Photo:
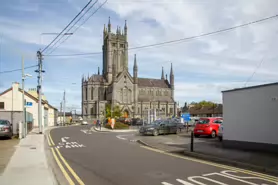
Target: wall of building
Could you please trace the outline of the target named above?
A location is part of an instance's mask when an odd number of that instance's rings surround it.
[[[277,132],[278,124],[278,119],[277,115],[278,111],[278,85],[267,86],[256,88],[251,88],[234,91],[226,92],[223,93],[223,105],[224,135],[223,133],[224,140],[260,143],[274,144],[278,144],[278,137]]]
[[[19,125],[19,121],[20,123],[23,119],[23,112],[17,111],[3,111],[1,112],[0,113],[0,119],[8,120],[12,125],[13,123],[13,133],[16,134],[18,133]]]

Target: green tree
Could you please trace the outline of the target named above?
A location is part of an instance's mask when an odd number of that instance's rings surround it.
[[[110,113],[112,112],[111,109],[111,104],[106,104],[105,110],[106,112],[106,118],[114,116],[112,117],[121,117],[122,115],[122,113],[119,106],[115,106],[114,109],[113,115]]]
[[[112,117],[111,116],[111,105],[110,104],[106,104],[105,109],[106,113],[105,111],[106,115],[105,113],[106,118]]]
[[[191,104],[196,106],[199,107],[204,107],[202,106],[211,107],[215,107],[216,105],[217,104],[211,101],[207,101],[203,100],[197,103],[198,102],[192,102]]]
[[[114,109],[113,117],[121,117],[122,115],[122,113],[119,106],[115,106]]]
[[[182,108],[182,112],[188,112],[188,108],[187,103],[186,101],[184,105]]]

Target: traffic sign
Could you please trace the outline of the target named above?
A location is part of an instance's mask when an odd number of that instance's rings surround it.
[[[31,107],[32,106],[32,102],[26,102],[26,107]]]

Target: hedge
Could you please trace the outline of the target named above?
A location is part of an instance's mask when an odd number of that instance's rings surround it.
[[[119,122],[116,122],[114,126],[114,129],[129,129],[129,125]],[[107,123],[105,126],[105,128],[112,129],[111,124]]]

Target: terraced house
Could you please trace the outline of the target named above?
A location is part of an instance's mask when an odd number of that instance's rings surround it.
[[[123,31],[119,26],[114,34],[111,29],[110,17],[107,28],[104,24],[103,37],[103,44],[102,48],[103,52],[103,62],[102,71],[101,75],[98,67],[98,73],[91,76],[82,77],[82,114],[84,118],[98,118],[104,114],[106,104],[111,104],[112,113],[115,106],[119,106],[126,117],[143,117],[147,109],[148,110],[155,110],[159,113],[161,117],[176,115],[176,103],[174,99],[174,76],[173,67],[171,63],[169,80],[164,74],[164,70],[162,66],[161,78],[155,79],[138,77],[139,71],[138,62],[134,54],[133,75],[129,74],[128,63],[128,51],[127,30],[128,30],[126,22]]]

